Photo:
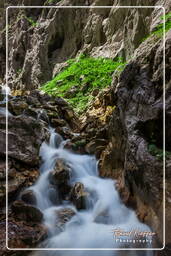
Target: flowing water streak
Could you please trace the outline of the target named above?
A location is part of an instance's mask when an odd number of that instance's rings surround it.
[[[35,192],[37,197],[37,206],[44,212],[44,223],[49,229],[49,237],[45,244],[49,248],[103,248],[136,247],[136,244],[132,243],[118,243],[113,235],[112,230],[117,229],[128,231],[134,230],[145,231],[150,231],[148,226],[139,222],[134,212],[126,207],[121,201],[117,191],[115,188],[115,181],[108,179],[103,179],[99,177],[97,167],[97,162],[94,156],[82,155],[74,154],[63,148],[64,142],[61,136],[55,133],[54,129],[50,129],[51,135],[49,145],[45,142],[41,145],[40,153],[43,163],[40,168],[41,174],[37,182],[32,188]],[[89,194],[87,202],[87,209],[85,210],[77,211],[73,205],[69,202],[64,202],[60,205],[56,205],[51,201],[52,196],[49,178],[49,174],[53,169],[57,159],[63,159],[70,167],[72,171],[70,182],[71,185],[78,181],[84,184],[86,190]],[[66,206],[71,208],[77,213],[65,225],[64,229],[61,233],[55,226],[56,218],[55,211],[66,207]],[[97,256],[101,255],[110,256],[124,255],[119,253],[116,251],[101,251],[88,253],[87,251],[75,251],[72,255],[83,256],[92,255]],[[64,256],[71,255],[71,252],[65,251],[50,251],[43,254],[41,251],[41,255],[52,255]],[[145,256],[151,256],[153,255],[152,251],[131,251],[131,255],[128,251],[126,255]],[[53,190],[53,198],[58,198],[57,192]],[[150,245],[138,244],[138,247],[150,247]],[[122,239],[132,239],[135,237],[128,237],[119,237]]]
[[[2,101],[0,101],[0,103],[4,105],[8,99],[8,94],[9,96],[11,92],[10,88],[4,85],[1,85],[1,93],[3,96],[4,97]],[[0,115],[4,116],[8,115],[6,116],[12,116],[12,114],[4,107],[0,107]]]

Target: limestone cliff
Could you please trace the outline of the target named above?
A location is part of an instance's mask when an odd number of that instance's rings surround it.
[[[99,93],[95,102],[80,121],[76,118],[71,109],[62,105],[62,110],[60,110],[60,100],[58,108],[58,114],[62,119],[62,124],[54,115],[56,102],[51,99],[52,105],[48,115],[52,118],[52,122],[64,136],[71,139],[71,144],[65,145],[69,148],[84,140],[84,145],[78,152],[95,153],[99,160],[99,165],[101,176],[115,178],[122,198],[125,203],[135,209],[140,219],[151,227],[157,234],[157,246],[162,247],[163,237],[163,165],[163,156],[161,152],[163,147],[163,43],[163,38],[154,36],[151,31],[161,22],[162,8],[155,8],[125,8],[105,8],[101,9],[97,8],[73,9],[9,9],[9,77],[8,82],[10,87],[14,90],[15,94],[24,94],[29,91],[36,89],[59,73],[65,65],[67,60],[83,53],[96,57],[102,56],[112,58],[121,57],[128,63],[121,74],[113,74],[112,86]],[[49,1],[41,0],[31,1],[22,0],[18,1],[7,1],[1,4],[0,21],[1,30],[0,35],[1,40],[0,47],[0,82],[5,83],[5,24],[3,5],[37,5],[48,6],[52,5],[69,6],[117,6],[163,5],[168,13],[171,9],[171,2],[166,0],[133,1],[129,0],[73,0]],[[170,153],[171,149],[170,135],[171,131],[170,119],[171,93],[171,31],[167,31],[166,36],[166,75],[165,88],[166,104],[165,108],[166,122],[166,250],[155,255],[169,255],[169,249],[171,242],[170,230],[171,226],[171,193],[170,189],[171,181],[170,169],[171,163]],[[46,109],[46,97],[43,103],[27,102],[27,108],[35,113],[41,104]],[[19,113],[15,113],[17,107],[16,100],[13,105],[9,105],[15,116],[23,114],[22,103],[19,104]],[[70,130],[67,135],[65,127],[67,120],[67,126],[79,130],[80,137],[75,138]],[[22,159],[13,154],[9,156],[21,161]],[[29,101],[29,96],[24,96],[24,101]],[[0,154],[4,157],[4,153],[0,146]],[[75,123],[82,122],[79,128]],[[17,139],[13,142],[17,147]],[[5,129],[4,117],[3,122],[3,129]],[[16,120],[12,116],[10,120]],[[13,164],[16,169],[15,160]],[[40,145],[40,138],[37,139]],[[19,122],[20,117],[16,117]],[[23,101],[22,97],[18,100]]]
[[[102,9],[91,8],[89,9],[53,9],[9,9],[9,83],[16,89],[24,88],[27,90],[36,88],[56,74],[60,70],[61,63],[81,52],[88,53],[94,56],[103,56],[113,58],[120,55],[128,60],[132,57],[134,51],[139,45],[144,37],[150,33],[150,32],[159,21],[159,17],[162,13],[162,9],[143,8],[137,9],[110,8]],[[134,5],[159,5],[163,4],[166,8],[166,12],[170,6],[169,1],[160,1],[152,0],[143,2],[138,0],[134,1],[114,1],[110,0],[106,1],[92,0],[86,1],[76,0],[72,1],[66,0],[61,1],[51,1],[54,5],[69,6],[90,5],[94,6],[107,5],[111,6]],[[30,1],[25,1],[9,2],[9,5],[36,5],[49,6],[48,1],[38,0],[33,3]],[[4,60],[5,50],[4,43],[1,47],[2,61],[2,70],[0,73],[2,81],[4,74]],[[5,29],[0,37],[4,40],[5,34]]]

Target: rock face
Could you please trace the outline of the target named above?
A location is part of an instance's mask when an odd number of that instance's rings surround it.
[[[117,92],[118,98],[118,104],[122,125],[126,135],[126,145],[124,171],[125,180],[133,194],[140,198],[145,205],[149,205],[150,208],[147,214],[146,221],[150,223],[159,236],[159,240],[162,241],[162,237],[163,199],[163,167],[162,156],[160,161],[159,156],[150,150],[150,145],[154,144],[157,148],[162,150],[163,146],[163,89],[162,68],[163,58],[162,41],[156,43],[152,40],[152,45],[142,45],[136,55],[136,60],[128,65],[121,76]],[[170,125],[168,124],[170,117],[170,104],[171,96],[170,92],[171,80],[170,76],[168,75],[166,79],[166,114],[167,118],[166,125],[166,134],[170,135]],[[169,56],[171,47],[170,33],[168,33],[166,39],[166,56]],[[165,161],[169,163],[171,154],[169,153],[171,150],[169,140],[166,144],[166,151],[168,151],[168,156]],[[149,64],[145,64],[145,59],[150,58]],[[169,57],[166,61],[166,66],[169,67]],[[167,172],[166,176],[168,183],[170,179]],[[167,200],[171,197],[167,194]],[[171,239],[167,236],[168,241]],[[168,74],[171,73],[168,69]],[[138,199],[136,204],[139,204]],[[151,64],[153,68],[151,70]]]
[[[110,136],[109,143],[107,147],[101,156],[101,175],[115,178],[119,177],[119,188],[128,200],[128,204],[132,201],[142,221],[150,225],[157,234],[162,247],[163,221],[163,155],[162,151],[163,145],[163,66],[163,44],[162,40],[157,40],[151,37],[140,46],[135,53],[134,60],[127,65],[120,77],[118,84],[114,83],[113,89],[117,99],[116,106],[108,126],[108,131]],[[169,122],[170,118],[170,107],[171,95],[170,90],[171,86],[170,65],[171,33],[168,32],[166,38],[166,65],[167,69],[166,86],[166,135],[168,139],[166,143],[166,186],[170,186],[170,174],[169,169],[171,158],[171,151],[169,139],[169,135],[171,131]],[[170,200],[170,193],[168,188],[166,195],[166,242],[169,246],[170,240],[169,230],[170,228],[170,211],[171,207]]]
[[[62,69],[66,60],[76,56],[78,52],[88,53],[94,56],[100,56],[113,58],[117,56],[129,58],[132,57],[134,51],[139,45],[144,37],[152,30],[154,26],[159,20],[159,16],[161,16],[162,10],[155,10],[151,8],[127,9],[119,8],[107,9],[100,9],[94,8],[78,10],[74,9],[49,9],[43,10],[41,9],[32,11],[28,9],[18,10],[9,9],[9,21],[10,25],[9,34],[9,50],[10,54],[9,63],[9,84],[17,90],[30,90],[43,84]],[[68,0],[64,0],[57,2],[53,2],[53,4],[65,6],[70,5],[74,6],[83,5],[104,6],[102,5],[115,6],[121,6],[126,3],[120,0],[89,0],[85,1],[76,0],[72,1]],[[128,0],[126,4],[129,6],[134,5],[161,5],[160,1],[151,0],[143,2],[139,0],[134,1]],[[5,49],[5,29],[0,34],[3,43],[1,46],[2,63],[1,80],[4,75]],[[30,5],[34,5],[38,4],[45,5],[51,5],[50,1],[29,1]],[[25,5],[29,4],[24,0],[20,0],[16,4]],[[170,5],[169,1],[164,1],[163,5],[165,5],[167,11]],[[8,1],[9,5],[12,1]]]
[[[29,165],[34,166],[38,165],[39,161],[39,150],[41,143],[45,140],[46,136],[46,131],[39,121],[36,120],[30,117],[22,116],[23,115],[15,117],[11,116],[9,117],[8,136],[8,153],[9,157],[10,157],[23,162]],[[4,156],[5,154],[5,144],[6,146],[5,134],[4,130],[0,130],[0,154]],[[6,121],[5,117],[0,117],[1,118],[0,122],[3,127],[5,128]]]

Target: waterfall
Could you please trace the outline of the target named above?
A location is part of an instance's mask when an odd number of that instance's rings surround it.
[[[8,95],[10,95],[11,91],[9,87],[4,85],[1,85],[1,93],[3,97],[3,99],[4,100],[0,101],[0,103],[4,105],[8,100]],[[8,115],[6,116],[12,116],[12,114],[4,107],[0,107],[0,115],[4,116]]]
[[[146,242],[136,244],[136,240],[141,239],[136,237],[130,232],[130,236],[124,235],[116,237],[114,235],[114,230],[124,230],[125,232],[138,231],[150,232],[150,228],[139,221],[134,211],[126,207],[121,201],[115,186],[116,181],[99,177],[97,159],[93,156],[75,154],[63,148],[64,142],[61,136],[55,133],[54,129],[50,129],[51,135],[49,143],[44,142],[40,149],[40,155],[42,160],[42,164],[40,168],[41,174],[36,184],[29,188],[35,192],[37,200],[37,205],[42,211],[44,215],[44,224],[49,228],[49,236],[46,242],[44,243],[46,247],[51,248],[128,248],[139,247],[146,248],[152,246],[150,242],[152,238],[150,235],[142,238],[140,238]],[[50,185],[49,175],[55,166],[55,164],[58,159],[63,159],[66,164],[70,167],[71,173],[69,182],[72,187],[76,182],[80,182],[83,184],[88,195],[86,203],[86,209],[82,210],[77,210],[73,204],[69,201],[64,200],[56,205],[52,202],[51,197],[58,199],[58,191],[51,191],[52,187]],[[71,209],[76,213],[69,221],[65,223],[63,230],[60,231],[55,227],[56,219],[55,211],[66,208],[66,207]],[[116,251],[93,251],[90,253],[83,251],[74,251],[73,255],[83,256],[90,255],[98,256],[99,255],[114,256],[123,255],[125,254],[120,254]],[[67,251],[46,251],[45,254],[41,251],[41,255],[53,255],[64,256],[71,255],[71,252]],[[135,255],[152,256],[154,252],[150,251],[131,251],[131,254],[127,250],[126,255]],[[125,241],[130,239],[132,242]],[[119,241],[120,238],[122,242]]]

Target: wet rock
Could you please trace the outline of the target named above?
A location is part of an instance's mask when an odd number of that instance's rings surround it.
[[[12,210],[15,215],[16,218],[22,220],[24,220],[30,222],[36,222],[40,223],[42,221],[43,217],[43,215],[41,211],[37,208],[31,205],[26,204],[26,203],[21,200],[16,200],[12,205]]]
[[[65,139],[71,139],[73,137],[73,133],[71,129],[68,127],[67,126],[61,127],[58,126],[56,129],[56,130],[60,135],[61,133],[61,136]]]
[[[36,108],[29,107],[23,111],[23,114],[29,116],[33,117],[33,118],[37,119],[38,115]]]
[[[22,174],[16,173],[16,171],[14,171],[15,178],[11,179],[9,179],[8,184],[8,198],[9,202],[15,199],[23,187],[25,186],[27,178]],[[0,182],[0,201],[1,205],[5,205],[6,193],[6,181],[4,180]]]
[[[10,217],[8,221],[8,247],[12,249],[13,248],[33,248],[35,247],[46,238],[47,238],[47,230],[43,225],[39,224],[37,224],[33,226],[29,226],[28,223],[24,223],[23,221],[17,221]],[[5,249],[5,244],[1,241],[5,241],[5,230],[6,226],[5,225],[6,221],[5,220],[0,222],[1,235],[0,236],[0,247],[4,253],[3,256],[6,255],[13,255],[15,254],[10,254],[8,253],[10,252]]]
[[[75,184],[71,190],[70,195],[70,199],[76,207],[78,210],[85,209],[86,209],[86,198],[88,195],[87,191],[86,193],[85,190],[84,185],[82,183],[79,182],[75,183]]]
[[[9,158],[8,169],[8,200],[9,202],[14,201],[22,190],[27,187],[32,185],[36,181],[39,176],[39,171],[36,169],[25,167],[20,163],[17,163]],[[6,163],[2,161],[1,163],[0,161],[0,204],[5,207],[6,191]]]
[[[54,170],[51,172],[49,177],[50,181],[53,185],[56,185],[60,193],[60,196],[63,198],[69,193],[70,189],[69,182],[71,171],[70,167],[65,163],[63,159],[58,159],[55,166]]]
[[[27,191],[26,189],[23,193],[22,191],[21,198],[26,204],[36,205],[37,200],[36,197],[36,196],[33,190],[28,189]]]
[[[61,229],[63,229],[65,224],[77,213],[72,209],[70,208],[64,208],[62,209],[56,210],[55,213],[57,217],[56,224],[57,227]]]
[[[87,153],[92,154],[93,154],[101,148],[98,147],[103,147],[100,149],[104,149],[104,147],[107,143],[107,141],[103,139],[97,139],[93,141],[92,141],[87,144],[85,148]]]
[[[24,101],[20,101],[22,100],[18,101],[9,101],[9,108],[10,112],[11,112],[16,115],[21,115],[25,109],[26,110],[28,108],[28,104]]]
[[[83,136],[79,136],[74,138],[71,140],[71,147],[73,151],[78,153],[82,154],[86,153],[85,147],[87,142],[85,138]]]
[[[66,121],[63,119],[56,118],[52,118],[51,121],[51,125],[52,123],[53,127],[57,127],[58,126],[63,127],[67,125]]]
[[[58,159],[56,163],[55,167],[51,175],[51,179],[53,183],[53,184],[60,185],[58,184],[63,184],[67,183],[70,177],[70,175],[71,169],[65,164],[64,160],[60,159]]]
[[[8,126],[8,153],[9,157],[11,157],[32,166],[35,166],[39,164],[39,149],[42,143],[46,138],[48,134],[48,132],[42,123],[30,117],[22,115],[18,116],[15,116],[17,117],[11,116],[9,117]],[[5,117],[0,116],[0,122],[1,126],[0,133],[0,154],[4,156],[6,152],[5,151],[6,140],[5,139],[5,130],[6,122]]]

